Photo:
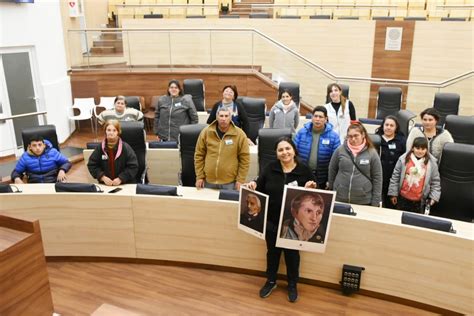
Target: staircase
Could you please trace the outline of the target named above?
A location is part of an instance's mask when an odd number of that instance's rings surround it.
[[[238,15],[243,18],[244,17],[248,18],[250,13],[267,13],[271,16],[273,16],[273,9],[271,8],[253,8],[252,10],[252,4],[273,4],[273,0],[242,0],[239,2],[234,1],[232,7],[232,11],[228,14],[231,15]]]
[[[102,32],[97,40],[94,40],[89,52],[89,56],[123,56],[123,47],[122,34],[120,33]],[[115,27],[113,21],[109,20],[109,24],[106,26],[111,28]]]

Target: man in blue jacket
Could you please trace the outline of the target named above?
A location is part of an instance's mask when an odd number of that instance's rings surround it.
[[[312,121],[305,124],[298,132],[295,137],[294,141],[296,145],[300,159],[310,167],[315,176],[317,184],[317,188],[324,189],[327,187],[328,175],[328,169],[331,158],[336,149],[340,146],[340,139],[338,134],[333,129],[332,124],[328,122],[327,109],[323,106],[316,106],[312,112],[313,116]]]
[[[34,135],[30,139],[27,151],[23,153],[11,175],[11,179],[18,184],[23,184],[22,177],[26,174],[29,183],[47,183],[64,182],[66,179],[66,172],[71,168],[71,164],[68,159],[64,156],[56,149],[52,145],[49,140],[44,140],[42,136]]]

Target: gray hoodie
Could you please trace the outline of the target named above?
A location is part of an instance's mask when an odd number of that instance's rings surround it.
[[[181,125],[194,124],[198,124],[198,117],[196,109],[190,95],[179,96],[174,99],[167,95],[164,95],[159,98],[157,107],[155,112],[154,129],[155,134],[165,141],[178,141],[179,132],[179,128]]]
[[[294,102],[292,100],[287,112],[284,114],[284,106],[281,100],[274,105],[270,111],[269,118],[269,128],[290,128],[293,134],[294,134],[299,123],[299,110]]]
[[[332,156],[329,167],[329,189],[336,191],[336,200],[342,202],[365,205],[379,206],[381,201],[382,183],[383,182],[381,161],[375,149],[365,147],[354,159],[358,167],[362,170],[363,174],[357,169],[352,161],[352,154],[347,146],[347,141],[337,149]]]

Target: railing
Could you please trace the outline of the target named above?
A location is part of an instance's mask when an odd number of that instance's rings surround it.
[[[321,104],[325,100],[326,86],[329,82],[351,83],[350,98],[357,105],[362,105],[359,116],[367,116],[363,104],[368,105],[371,84],[385,85],[409,86],[410,90],[406,100],[407,105],[415,104],[422,107],[432,104],[435,92],[457,92],[462,95],[461,100],[467,104],[472,101],[471,92],[474,72],[471,70],[441,81],[397,80],[396,79],[350,76],[336,74],[306,58],[292,49],[255,29],[249,28],[170,28],[152,29],[142,28],[140,29],[103,29],[69,30],[69,38],[72,70],[99,70],[108,65],[107,69],[118,69],[131,71],[142,70],[151,70],[179,71],[183,68],[194,69],[198,66],[200,70],[212,72],[227,67],[239,67],[266,74],[275,82],[288,81],[299,82],[304,100],[311,105]],[[78,52],[70,45],[82,41],[90,44],[93,38],[99,39],[104,34],[114,34],[123,42],[123,54],[115,56],[95,56],[89,53],[73,55]],[[371,64],[371,55],[367,62]]]

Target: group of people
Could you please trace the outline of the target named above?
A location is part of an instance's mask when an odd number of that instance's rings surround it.
[[[298,297],[296,285],[299,277],[299,251],[276,247],[277,232],[284,189],[285,185],[332,190],[336,191],[336,201],[356,204],[389,207],[418,212],[426,205],[431,205],[439,200],[441,191],[437,162],[440,158],[444,143],[454,141],[449,133],[438,126],[439,114],[432,107],[421,112],[422,127],[413,127],[406,140],[395,117],[387,116],[376,132],[382,137],[380,152],[376,150],[364,126],[356,120],[355,107],[342,93],[341,86],[332,83],[327,89],[331,103],[313,108],[311,121],[297,131],[299,112],[297,105],[293,102],[291,92],[286,90],[281,93],[281,99],[270,110],[269,123],[271,128],[292,128],[294,138],[282,137],[275,144],[276,160],[268,164],[254,181],[246,183],[250,162],[249,140],[247,136],[249,122],[244,108],[237,100],[238,93],[236,86],[228,85],[223,88],[222,99],[213,106],[208,121],[209,125],[200,133],[195,151],[196,188],[239,189],[243,185],[269,196],[265,236],[267,248],[267,281],[260,291],[261,298],[269,296],[275,287],[281,252],[285,256],[288,278],[288,300],[294,302]],[[141,119],[141,115],[127,109],[125,98],[118,96],[116,100],[115,110],[101,114],[99,121],[103,124],[105,138],[92,154],[88,163],[88,168],[92,176],[101,183],[111,186],[134,182],[138,167],[137,159],[133,149],[120,138],[121,130],[119,120]],[[31,139],[27,150],[20,159],[12,174],[12,180],[19,184],[25,172],[29,182],[53,182],[66,180],[65,174],[71,167],[71,163],[45,140],[36,136]],[[173,80],[169,82],[167,95],[160,97],[155,116],[155,132],[161,141],[179,141],[179,125],[198,123],[197,113],[191,98],[183,94],[179,81]],[[308,240],[323,235],[320,225],[324,210],[324,203],[311,196],[302,195],[291,209],[294,220],[285,221],[282,235],[301,240]],[[256,215],[256,211],[249,211],[244,220],[251,222]],[[256,221],[255,225],[261,228],[262,223]]]

